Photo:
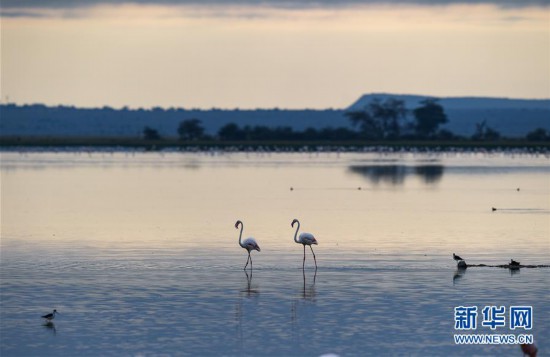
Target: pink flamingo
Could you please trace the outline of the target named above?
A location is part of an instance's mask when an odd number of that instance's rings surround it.
[[[239,244],[240,246],[248,251],[248,258],[244,268],[245,271],[249,261],[250,261],[251,267],[252,270],[252,259],[250,254],[252,250],[256,250],[260,252],[261,251],[259,246],[256,241],[253,237],[246,238],[243,243],[242,241],[241,243],[242,234],[244,226],[242,222],[239,219],[235,224],[235,228],[238,229],[241,224],[241,228],[239,238]]]
[[[296,232],[294,237],[294,241],[297,243],[302,244],[304,248],[303,267],[305,267],[305,247],[306,245],[310,246],[310,248],[314,258],[316,270],[317,269],[316,258],[312,248],[312,245],[317,245],[318,243],[312,233],[301,233],[298,237],[298,233],[300,226],[300,222],[296,219],[294,219],[291,224],[292,228],[296,222],[297,223],[297,227]]]

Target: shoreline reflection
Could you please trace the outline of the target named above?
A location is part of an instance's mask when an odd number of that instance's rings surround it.
[[[417,166],[395,165],[357,165],[353,166],[349,166],[348,171],[355,174],[358,174],[366,178],[372,183],[376,185],[383,183],[390,184],[394,186],[403,185],[407,177],[414,176],[421,178],[424,183],[429,185],[437,183],[442,179],[445,169],[444,165],[423,165]]]

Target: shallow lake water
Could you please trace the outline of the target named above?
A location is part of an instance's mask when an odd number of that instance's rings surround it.
[[[550,168],[548,155],[517,153],[282,153],[82,152],[62,151],[58,152],[1,152],[0,355],[5,356],[28,355],[227,355],[319,356],[330,352],[341,356],[368,355],[522,355],[518,345],[455,345],[455,306],[533,306],[533,327],[531,331],[542,355],[550,355],[550,268],[523,268],[516,271],[492,267],[473,267],[459,271],[451,254],[459,254],[470,264],[504,265],[512,258],[524,264],[550,265]],[[301,221],[301,231],[312,232],[320,243],[314,247],[318,270],[308,247],[303,270],[303,247],[293,242],[295,229],[290,226],[294,217]],[[243,270],[248,254],[237,243],[239,232],[234,226],[237,219],[244,221],[243,237],[255,236],[262,252],[252,252],[253,269]],[[506,326],[492,331],[478,322],[476,333],[520,334]],[[40,317],[56,308],[59,312],[53,324],[45,325]]]

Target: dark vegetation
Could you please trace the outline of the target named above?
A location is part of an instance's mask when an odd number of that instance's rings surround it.
[[[244,142],[291,142],[295,141],[312,142],[356,143],[404,142],[468,142],[472,143],[489,142],[510,142],[510,139],[503,138],[499,132],[492,128],[488,127],[485,120],[476,124],[474,133],[469,137],[460,136],[439,127],[448,122],[444,109],[436,99],[427,99],[421,102],[421,106],[411,111],[406,108],[403,101],[391,98],[383,100],[373,99],[364,110],[349,111],[345,113],[355,130],[344,127],[327,127],[320,129],[310,127],[300,131],[295,131],[291,126],[283,126],[271,127],[262,125],[252,126],[246,125],[242,127],[235,123],[229,123],[220,128],[216,135],[206,135],[199,119],[191,119],[182,121],[178,128],[178,136],[183,141]],[[550,134],[544,128],[538,128],[527,135],[523,140],[541,142],[550,142]]]
[[[147,140],[160,140],[161,138],[161,137],[157,130],[151,128],[147,126],[146,126],[143,131],[143,138]]]
[[[240,124],[230,122],[219,126],[217,132],[208,131],[199,117],[184,116],[171,136],[149,125],[144,126],[142,132],[134,137],[120,136],[74,136],[70,135],[18,136],[0,136],[0,145],[9,146],[35,145],[56,146],[88,145],[93,146],[139,146],[150,148],[173,146],[199,146],[203,145],[224,147],[231,146],[285,146],[296,148],[305,145],[320,145],[352,147],[375,146],[460,147],[499,147],[539,146],[550,147],[550,133],[545,128],[538,128],[528,133],[522,138],[506,138],[495,129],[488,126],[485,120],[476,123],[470,136],[458,135],[440,127],[449,122],[446,111],[436,98],[428,98],[419,102],[419,106],[413,109],[406,108],[405,101],[390,97],[382,98],[374,98],[361,109],[357,108],[342,112],[349,125],[338,127],[304,127],[299,130],[298,120],[296,125],[282,125],[276,126]],[[170,115],[182,115],[185,111],[177,110],[169,110]],[[161,113],[161,108],[154,108],[151,113]],[[305,110],[303,115],[309,115],[316,112]],[[121,109],[120,114],[128,112],[128,109]],[[327,111],[332,115],[337,111]],[[232,114],[239,114],[238,110]]]

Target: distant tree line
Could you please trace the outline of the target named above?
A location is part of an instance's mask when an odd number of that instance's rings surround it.
[[[252,141],[275,140],[296,140],[313,141],[318,140],[337,141],[358,139],[358,136],[356,132],[347,128],[333,128],[329,127],[321,129],[309,128],[302,131],[294,131],[290,126],[284,126],[272,128],[265,126],[248,126],[240,127],[234,123],[229,123],[222,127],[218,132],[217,138],[222,141]]]
[[[237,124],[233,123],[229,123],[220,128],[216,136],[207,135],[199,119],[189,119],[181,122],[178,128],[178,137],[183,141],[213,140],[226,141],[338,141],[355,140],[360,139],[360,135],[355,131],[344,127],[336,128],[329,127],[320,129],[312,128],[308,128],[302,131],[295,131],[292,127],[286,126],[270,127],[261,125],[253,126],[248,125],[241,127]],[[143,131],[144,138],[148,140],[157,140],[161,139],[159,132],[149,127],[145,127]]]
[[[247,125],[242,127],[235,123],[229,123],[220,128],[215,136],[207,135],[200,119],[195,118],[182,121],[179,125],[177,131],[178,137],[184,141],[210,140],[227,141],[352,141],[431,140],[457,140],[494,141],[502,138],[499,132],[487,126],[486,121],[477,123],[472,136],[468,138],[457,135],[439,127],[449,121],[443,107],[439,104],[437,99],[427,99],[421,102],[419,107],[412,110],[407,109],[404,101],[391,98],[385,100],[374,99],[362,110],[349,111],[345,113],[355,130],[342,127],[337,128],[327,127],[322,129],[308,128],[302,131],[295,131],[292,127],[286,126],[270,127],[262,125],[254,126]],[[531,141],[550,141],[550,133],[541,127],[525,135],[525,139]],[[159,133],[153,128],[145,127],[143,131],[144,138],[148,140],[161,140]]]
[[[437,99],[427,99],[420,103],[423,105],[413,110],[412,109],[413,121],[408,120],[410,111],[405,106],[405,101],[389,98],[384,101],[377,99],[373,99],[363,110],[347,112],[346,115],[363,138],[377,140],[392,140],[405,138],[410,139],[433,139],[437,138],[439,125],[449,122],[442,106],[438,104]],[[447,139],[453,135],[449,132],[445,132],[444,135]]]

